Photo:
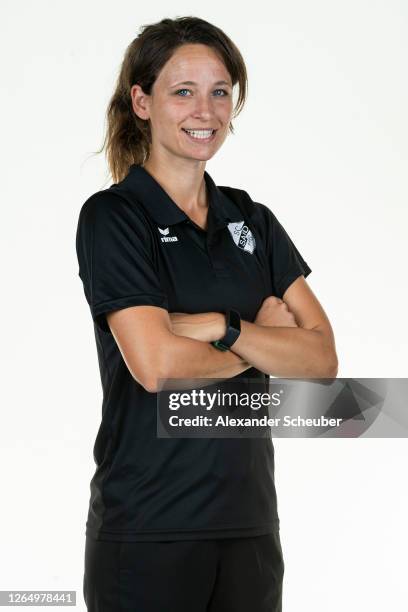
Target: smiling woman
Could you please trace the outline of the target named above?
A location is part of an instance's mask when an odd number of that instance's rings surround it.
[[[160,71],[149,95],[144,90],[141,84],[137,83],[130,88],[133,109],[136,116],[149,122],[153,146],[149,148],[147,158],[142,164],[153,174],[160,174],[169,155],[178,157],[179,170],[196,183],[196,176],[183,168],[192,168],[192,155],[195,160],[196,174],[199,168],[199,161],[205,161],[214,155],[221,146],[228,134],[233,107],[232,96],[233,82],[226,66],[218,51],[206,45],[197,43],[193,44],[185,43],[174,52]],[[186,183],[185,193],[181,195],[185,199],[187,209],[192,207],[189,201],[193,185]],[[179,81],[183,74],[197,75],[194,80]],[[171,184],[171,174],[166,181]],[[189,86],[180,89],[181,84]]]
[[[215,138],[209,141],[213,146],[212,155],[218,150],[228,133],[234,134],[232,121],[243,109],[247,94],[247,72],[244,60],[237,46],[220,28],[204,20],[193,17],[181,17],[175,20],[167,19],[142,27],[139,36],[132,41],[126,50],[114,93],[108,105],[107,114],[108,129],[102,146],[98,153],[105,149],[107,159],[113,180],[117,183],[126,176],[131,163],[145,164],[152,153],[154,133],[164,138],[168,128],[180,132],[184,130],[215,130]],[[236,103],[233,107],[232,96],[235,86],[238,90]],[[184,138],[181,144],[195,143],[197,139]],[[216,108],[216,115],[212,114]]]
[[[94,446],[96,470],[92,479],[86,532],[84,596],[89,611],[127,610],[197,612],[281,612],[284,568],[274,476],[274,451],[271,436],[241,438],[159,438],[156,412],[160,380],[181,379],[182,388],[194,388],[197,380],[208,386],[216,381],[245,382],[245,378],[257,380],[267,392],[269,376],[335,376],[336,364],[333,334],[325,313],[304,279],[312,271],[285,230],[267,205],[255,202],[244,189],[217,185],[205,167],[233,131],[232,120],[241,111],[246,98],[247,76],[244,60],[233,41],[217,26],[196,17],[180,17],[145,26],[127,48],[107,114],[106,155],[114,184],[91,195],[80,209],[76,240],[80,276],[93,321],[103,391],[102,420]],[[238,88],[237,104],[233,103],[234,87]]]

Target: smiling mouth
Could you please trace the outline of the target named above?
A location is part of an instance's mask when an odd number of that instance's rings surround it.
[[[190,130],[183,128],[182,129],[187,135],[192,140],[196,141],[207,142],[211,141],[214,137],[217,131],[216,129],[204,129]]]

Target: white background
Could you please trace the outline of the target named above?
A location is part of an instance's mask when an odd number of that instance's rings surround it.
[[[407,377],[407,161],[408,157],[407,4],[396,0],[291,1],[262,3],[172,2],[141,3],[97,1],[87,2],[2,2],[0,19],[2,128],[1,245],[3,309],[2,342],[3,372],[1,457],[0,589],[76,589],[78,610],[86,609],[82,597],[83,558],[90,480],[94,470],[92,449],[100,420],[102,395],[92,323],[78,273],[74,237],[79,209],[88,196],[109,184],[104,156],[91,156],[102,144],[105,112],[126,46],[136,37],[140,26],[167,17],[195,14],[221,27],[239,47],[249,70],[249,98],[242,114],[234,121],[235,131],[206,167],[216,183],[246,189],[252,198],[271,207],[312,269],[308,281],[333,324],[340,364],[339,377]],[[275,439],[276,477],[285,565],[284,612],[406,611],[408,598],[406,578],[407,522],[406,480],[408,452],[406,439]]]

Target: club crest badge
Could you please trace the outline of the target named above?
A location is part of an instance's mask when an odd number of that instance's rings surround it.
[[[256,243],[255,238],[252,233],[248,226],[245,224],[244,220],[237,222],[232,222],[228,224],[228,228],[236,245],[243,250],[248,252],[252,254],[256,247]]]

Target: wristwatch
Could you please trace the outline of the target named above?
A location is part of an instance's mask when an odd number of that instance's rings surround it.
[[[240,313],[234,309],[230,309],[225,312],[226,318],[226,327],[227,327],[225,335],[219,340],[217,340],[211,343],[214,347],[222,351],[229,350],[240,334],[241,330],[241,318]]]

